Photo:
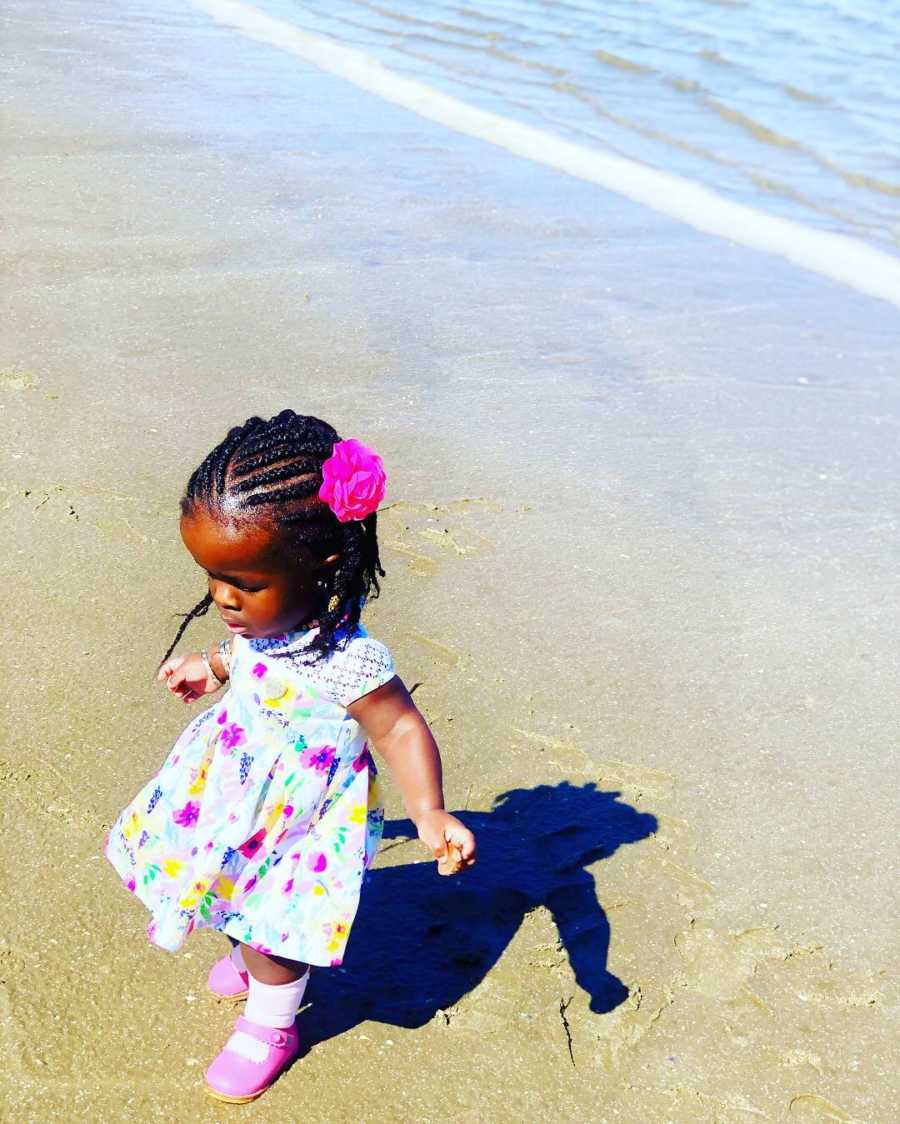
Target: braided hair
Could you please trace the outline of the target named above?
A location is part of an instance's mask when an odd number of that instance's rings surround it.
[[[336,633],[349,636],[358,623],[365,600],[379,596],[379,577],[385,576],[379,558],[376,512],[359,521],[339,522],[330,508],[318,499],[323,464],[340,438],[331,426],[317,418],[285,410],[267,421],[255,416],[231,430],[191,475],[180,507],[184,516],[201,507],[213,515],[230,520],[243,517],[270,520],[277,529],[281,544],[289,551],[305,547],[321,557],[336,552],[341,561],[330,584],[325,587],[318,615],[319,630],[307,649],[312,659],[319,659],[341,645]],[[213,601],[209,592],[185,616],[162,662],[171,655],[191,621],[207,612]]]

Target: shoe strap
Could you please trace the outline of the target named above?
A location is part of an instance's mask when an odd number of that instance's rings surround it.
[[[251,1021],[240,1015],[235,1024],[235,1030],[243,1032],[262,1042],[272,1046],[284,1048],[290,1044],[292,1038],[296,1033],[293,1027],[287,1028],[271,1028]]]

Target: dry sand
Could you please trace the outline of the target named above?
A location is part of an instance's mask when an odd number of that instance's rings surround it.
[[[0,355],[7,702],[2,764],[4,909],[1,927],[4,1121],[292,1120],[892,1121],[896,1111],[895,846],[897,401],[888,360],[900,337],[897,314],[760,257],[701,238],[593,190],[482,149],[205,23],[182,4],[11,3],[4,35],[9,59],[3,209],[13,231]],[[235,1011],[204,992],[205,971],[225,942],[204,933],[173,958],[147,946],[144,915],[99,856],[105,829],[170,747],[186,716],[154,686],[153,668],[199,581],[176,537],[175,507],[187,473],[231,422],[288,405],[319,413],[383,451],[394,489],[381,526],[388,580],[369,627],[390,644],[444,750],[448,799],[478,833],[482,859],[467,878],[439,879],[390,794],[388,833],[341,972],[318,974],[301,1020],[309,1051],[263,1099],[246,1109],[217,1106],[203,1095],[202,1070],[226,1037]]]

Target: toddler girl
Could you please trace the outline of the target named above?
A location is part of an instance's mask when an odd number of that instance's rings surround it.
[[[152,912],[147,934],[154,944],[174,952],[194,928],[215,928],[231,938],[234,949],[210,970],[208,985],[217,996],[248,997],[244,1015],[206,1073],[207,1091],[219,1099],[240,1104],[259,1096],[300,1051],[295,1019],[312,966],[341,965],[364,874],[376,851],[383,822],[370,743],[388,763],[421,838],[438,858],[441,873],[453,873],[475,862],[475,842],[470,830],[444,810],[440,758],[430,730],[395,671],[390,653],[359,624],[366,597],[378,595],[380,568],[375,515],[386,483],[380,458],[355,440],[340,440],[329,424],[287,410],[268,421],[255,417],[231,431],[191,476],[181,507],[181,535],[188,550],[208,578],[208,592],[183,621],[158,673],[171,692],[189,703],[228,685],[227,693],[191,722],[160,769],[118,818],[109,835],[105,852],[127,886]],[[169,658],[189,622],[214,604],[231,636],[214,650]]]

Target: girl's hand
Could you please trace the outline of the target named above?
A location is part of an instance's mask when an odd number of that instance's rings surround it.
[[[464,824],[444,810],[440,756],[431,731],[399,677],[394,676],[391,680],[353,702],[347,708],[349,714],[361,727],[376,750],[383,755],[400,789],[407,812],[415,823],[420,837],[438,861],[438,872],[447,875],[454,874],[474,864],[476,849],[474,836]]]
[[[195,701],[205,695],[219,690],[222,684],[208,673],[199,653],[190,653],[186,655],[170,657],[160,668],[157,680],[164,683],[172,693],[181,698],[183,702],[188,703]]]
[[[476,844],[474,836],[470,830],[456,818],[442,809],[423,813],[416,821],[419,837],[431,850],[438,862],[438,873],[446,875],[455,874],[473,865],[476,857]]]

